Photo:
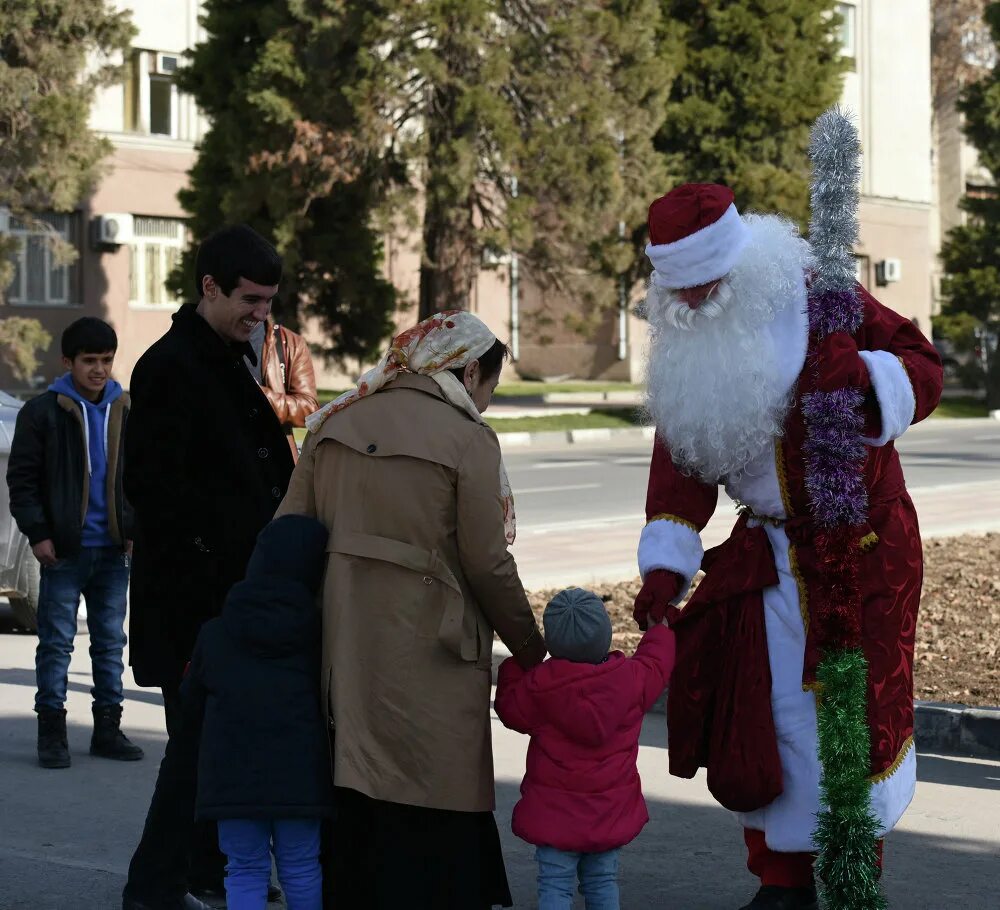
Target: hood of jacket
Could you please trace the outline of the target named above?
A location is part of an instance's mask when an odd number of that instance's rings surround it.
[[[49,386],[49,390],[58,394],[64,395],[87,408],[96,411],[102,411],[123,395],[122,386],[115,380],[109,379],[106,385],[101,399],[95,403],[87,399],[78,392],[72,380],[71,374],[67,373],[57,379]]]
[[[283,656],[318,644],[321,617],[316,596],[324,574],[328,532],[324,525],[312,518],[299,515],[286,515],[269,523],[260,533],[243,581],[234,585],[226,599],[222,616],[228,632],[256,653],[273,656]]]

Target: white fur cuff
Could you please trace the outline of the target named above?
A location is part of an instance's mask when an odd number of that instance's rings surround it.
[[[680,289],[698,286],[722,278],[733,269],[750,238],[750,231],[733,204],[717,221],[675,242],[656,245],[649,243],[645,251],[655,270],[652,280],[656,284],[667,289]]]
[[[916,403],[912,384],[903,365],[897,356],[888,351],[860,351],[860,355],[866,364],[877,398],[881,415],[881,431],[879,437],[867,437],[862,440],[867,444],[878,447],[903,435],[913,421]]]
[[[695,575],[700,568],[704,552],[699,534],[693,528],[674,520],[665,518],[656,520],[646,525],[641,534],[638,550],[639,571],[643,579],[653,570],[669,570],[683,576],[684,582],[673,603],[679,603],[686,594]]]

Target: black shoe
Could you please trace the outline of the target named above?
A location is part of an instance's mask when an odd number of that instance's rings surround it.
[[[55,710],[48,709],[38,711],[38,733],[37,748],[39,764],[45,768],[67,768],[71,766],[71,759],[68,747],[66,724],[66,713],[65,709]]]
[[[143,750],[132,742],[121,732],[120,725],[122,714],[122,705],[93,706],[94,728],[90,749],[91,755],[122,761],[135,761],[143,758]]]
[[[818,910],[817,895],[815,887],[788,888],[768,885],[760,888],[757,894],[751,902],[740,910]]]
[[[146,903],[129,897],[123,897],[122,910],[214,910],[210,906],[205,904],[189,893],[182,897],[168,902],[159,901]]]
[[[271,884],[268,885],[267,899],[269,903],[276,903],[281,901],[283,895],[281,890],[278,886]]]

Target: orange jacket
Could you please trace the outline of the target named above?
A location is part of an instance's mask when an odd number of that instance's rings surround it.
[[[319,408],[314,370],[308,344],[301,336],[283,326],[276,325],[269,319],[262,352],[261,374],[264,380],[262,389],[286,432],[293,454],[297,459],[297,451],[292,432],[292,428],[305,426],[305,418]],[[278,345],[279,334],[283,356],[279,356]]]

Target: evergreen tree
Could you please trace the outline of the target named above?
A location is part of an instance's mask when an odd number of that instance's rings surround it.
[[[209,38],[196,48],[179,78],[180,88],[191,93],[212,122],[180,200],[191,216],[192,233],[197,242],[225,223],[246,222],[272,240],[284,258],[285,270],[275,316],[295,326],[303,316],[318,316],[326,339],[324,353],[337,358],[370,356],[391,330],[396,294],[382,273],[383,251],[381,237],[369,214],[379,200],[381,157],[355,137],[363,131],[348,93],[364,52],[358,40],[365,16],[362,5],[326,0],[207,0],[203,23]],[[193,250],[188,250],[170,282],[176,292],[188,297],[194,296]]]
[[[997,333],[1000,328],[1000,198],[993,192],[966,197],[961,206],[967,214],[967,223],[950,231],[942,247],[941,256],[945,274],[942,284],[943,314],[958,330],[968,332],[969,316],[981,327]],[[987,76],[966,86],[962,91],[958,107],[965,119],[964,128],[965,135],[978,152],[981,165],[987,169],[995,184],[1000,177],[1000,65],[994,57],[994,64]],[[1000,345],[994,343],[994,349],[989,352],[986,382],[988,407],[995,409],[1000,408]],[[1000,44],[1000,3],[990,3],[984,13],[995,44]]]
[[[381,278],[382,235],[392,232],[418,236],[421,250],[419,313],[466,306],[485,253],[516,249],[535,281],[565,282],[593,272],[620,273],[635,266],[634,250],[619,239],[618,222],[624,218],[630,230],[644,220],[644,202],[662,183],[662,164],[650,141],[662,117],[669,66],[657,56],[658,0],[431,0],[417,5],[406,0],[207,0],[205,25],[209,35],[180,79],[213,121],[182,203],[191,212],[195,236],[200,238],[221,220],[244,220],[273,237],[286,260],[290,279],[282,283],[290,305],[321,315],[332,337],[331,352],[363,357],[386,332],[394,306],[393,288]]]
[[[515,249],[535,282],[556,284],[599,271],[619,271],[635,262],[630,250],[623,256],[617,228],[622,217],[632,226],[637,218],[635,200],[646,196],[662,169],[650,142],[660,122],[670,68],[655,55],[659,12],[656,0],[431,0],[418,4],[397,0],[374,3],[365,45],[374,48],[354,95],[363,111],[386,130],[390,159],[404,164],[422,244],[419,302],[420,316],[445,308],[465,308],[484,253]]]
[[[841,94],[841,75],[849,62],[842,54],[838,36],[841,23],[830,0],[662,0],[663,16],[679,24],[681,31],[679,42],[666,42],[664,52],[677,61],[680,74],[673,85],[664,125],[657,137],[657,147],[666,157],[669,169],[680,181],[721,182],[733,188],[738,208],[785,213],[804,225],[808,219],[810,169],[806,152],[811,125]]]

